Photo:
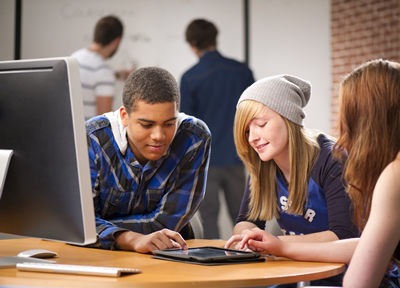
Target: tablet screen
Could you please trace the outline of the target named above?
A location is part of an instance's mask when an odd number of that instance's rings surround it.
[[[170,255],[171,254],[176,254],[185,255],[202,258],[218,257],[223,256],[247,255],[249,254],[248,252],[234,251],[227,250],[221,249],[216,249],[212,247],[200,247],[198,248],[190,248],[187,250],[169,250]]]
[[[225,260],[252,259],[257,258],[261,255],[259,253],[244,251],[240,251],[231,249],[227,249],[218,247],[206,246],[208,247],[200,247],[188,248],[187,250],[179,249],[173,249],[159,250],[153,251],[154,254],[159,255],[176,258],[196,260],[199,261],[214,261]]]

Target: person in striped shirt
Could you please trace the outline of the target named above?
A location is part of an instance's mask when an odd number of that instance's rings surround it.
[[[119,19],[113,16],[107,16],[100,19],[95,26],[93,41],[89,47],[80,49],[74,52],[71,56],[76,57],[79,63],[82,88],[82,94],[84,106],[84,111],[85,121],[97,115],[112,111],[113,99],[115,95],[116,75],[125,80],[129,74],[125,75],[127,71],[119,71],[114,73],[113,68],[105,61],[112,57],[116,52],[120,44],[123,33],[123,24]]]

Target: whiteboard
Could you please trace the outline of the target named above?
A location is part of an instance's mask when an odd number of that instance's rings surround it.
[[[78,49],[89,46],[95,24],[102,16],[113,14],[121,18],[124,24],[124,36],[119,50],[109,62],[116,69],[125,68],[134,62],[137,67],[156,66],[164,68],[171,72],[178,82],[185,71],[197,62],[184,38],[185,29],[189,22],[196,18],[205,18],[215,23],[219,30],[218,49],[224,56],[244,61],[244,13],[243,0],[56,0],[22,0],[22,28],[21,59],[67,56]],[[330,85],[331,81],[330,68],[330,0],[250,0],[250,44],[250,67],[253,71],[256,80],[269,76],[284,73],[292,74],[311,81],[313,88],[313,94],[309,104],[306,108],[306,126],[329,133],[330,129]],[[123,84],[119,82],[117,88],[117,96],[114,102],[114,109],[122,105],[121,94]]]
[[[127,68],[133,63],[137,67],[156,66],[168,69],[179,83],[182,74],[198,61],[185,41],[184,33],[188,24],[195,18],[204,18],[214,23],[219,30],[218,43],[218,49],[224,56],[234,58],[240,61],[244,61],[244,29],[243,0],[112,0],[36,0],[34,1],[23,1],[22,8],[22,36],[21,59],[68,56],[76,50],[90,45],[95,24],[101,17],[112,14],[120,18],[124,25],[124,36],[118,51],[108,62],[116,69]],[[122,102],[119,95],[114,106],[119,107]],[[119,83],[119,94],[123,84]]]

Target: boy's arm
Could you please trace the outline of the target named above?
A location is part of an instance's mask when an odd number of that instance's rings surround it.
[[[187,249],[187,244],[179,233],[168,229],[163,229],[163,230],[154,232],[150,234],[146,235],[130,231],[119,232],[115,234],[116,241],[123,250],[132,250],[141,253],[147,253],[152,252],[155,250],[161,250],[175,248],[180,248]]]
[[[96,243],[88,245],[88,247],[102,248],[107,249],[113,250],[117,249],[121,249],[118,245],[115,240],[114,234],[121,231],[128,231],[127,229],[118,227],[110,222],[105,220],[100,217],[100,213],[99,198],[101,193],[99,180],[100,168],[97,159],[98,155],[94,149],[94,145],[92,145],[92,140],[88,134],[87,137],[90,169],[92,188],[92,193],[94,204],[95,219],[96,227],[97,239]]]

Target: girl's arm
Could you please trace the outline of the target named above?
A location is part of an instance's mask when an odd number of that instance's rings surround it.
[[[258,226],[251,222],[246,221],[242,221],[242,222],[237,223],[234,228],[233,233],[234,234],[226,243],[224,248],[228,248],[239,249],[237,245],[235,244],[235,246],[231,247],[232,244],[237,243],[241,241],[243,239],[244,235],[252,231],[257,230],[261,230]]]
[[[335,233],[331,231],[322,231],[324,232],[313,233],[305,235],[288,235],[278,236],[280,240],[287,242],[323,242],[339,240],[339,239]]]
[[[316,243],[314,242],[285,242],[265,231],[259,230],[250,232],[244,236],[242,240],[238,245],[238,249],[250,249],[265,254],[270,254],[276,256],[281,256],[290,258],[295,260],[308,261],[330,262],[341,263],[349,263],[359,240],[358,238]]]
[[[246,234],[246,232],[255,228],[258,228],[257,225],[251,222],[245,221],[243,221],[238,223],[234,226],[233,233],[234,235],[239,234]]]
[[[400,240],[400,231],[399,227],[400,219],[400,152],[396,160],[387,166],[379,178],[375,187],[373,196],[370,216],[365,228],[361,236],[359,244],[356,249],[344,280],[344,287],[351,287],[353,288],[360,287],[366,288],[371,287],[378,287],[383,277],[389,262]]]

